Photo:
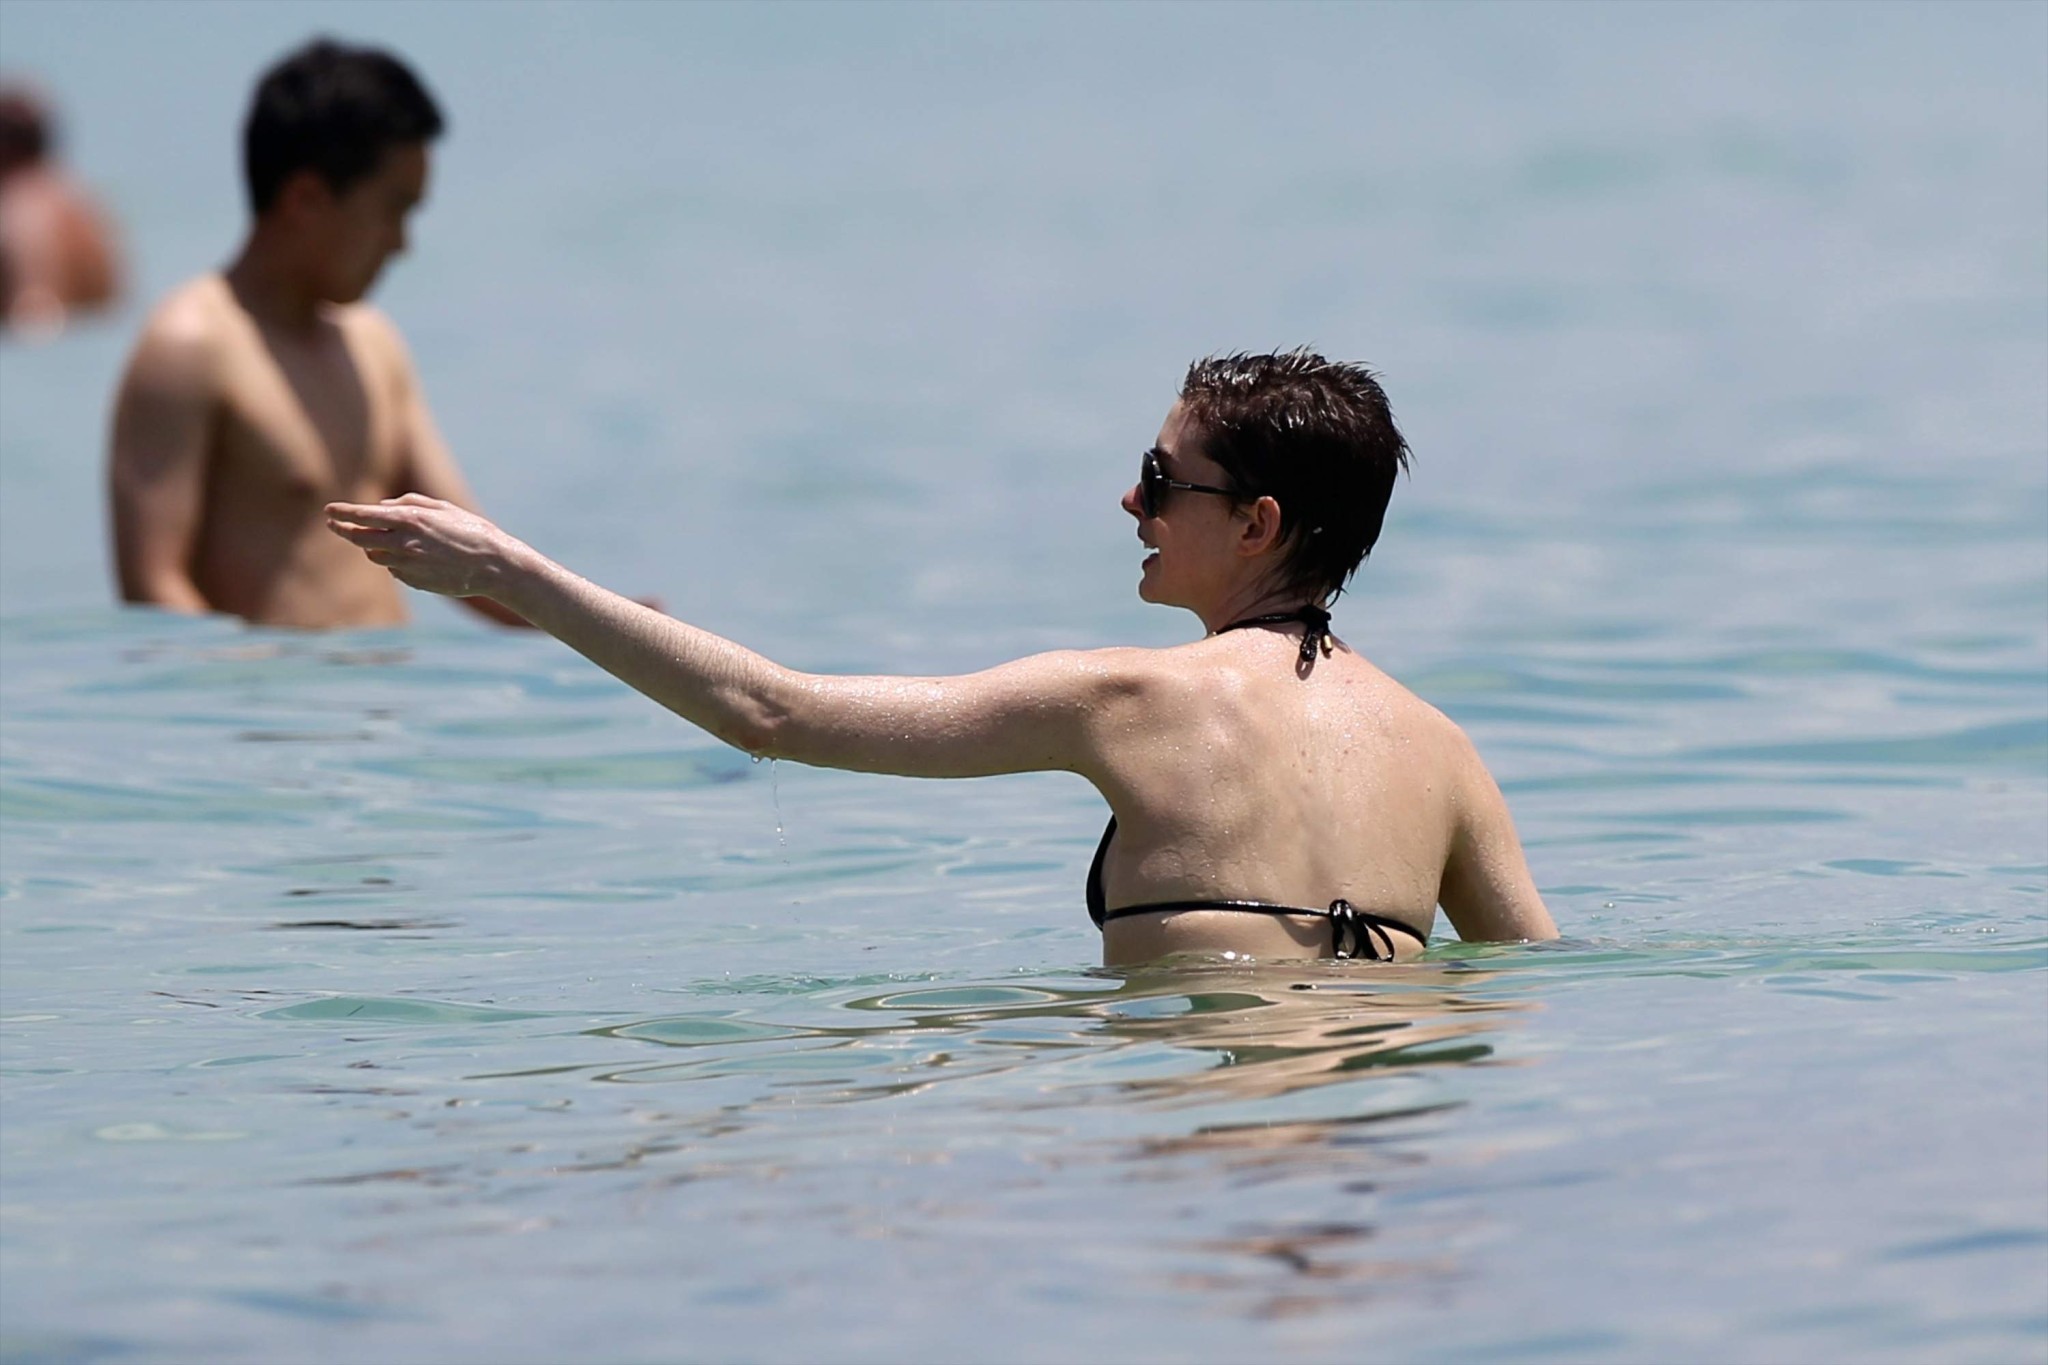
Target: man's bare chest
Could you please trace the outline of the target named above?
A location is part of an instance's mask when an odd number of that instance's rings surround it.
[[[217,437],[217,477],[233,482],[238,493],[319,502],[339,498],[382,498],[397,484],[401,457],[393,401],[370,368],[338,334],[324,344],[300,346],[257,345],[247,350],[231,368],[223,394]]]

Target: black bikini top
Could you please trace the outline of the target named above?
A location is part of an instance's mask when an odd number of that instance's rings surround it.
[[[1164,901],[1107,909],[1102,884],[1103,863],[1117,829],[1117,820],[1111,815],[1095,853],[1085,886],[1089,915],[1099,929],[1110,920],[1142,914],[1171,911],[1216,910],[1287,916],[1321,916],[1331,920],[1334,954],[1339,959],[1360,958],[1376,961],[1394,961],[1396,954],[1390,930],[1398,930],[1427,945],[1427,935],[1400,921],[1361,910],[1342,898],[1332,901],[1327,909],[1299,908],[1264,901],[1232,899]],[[1299,622],[1305,626],[1299,661],[1304,667],[1312,665],[1318,651],[1329,653],[1329,613],[1311,604],[1294,611],[1246,618],[1218,629],[1217,634],[1255,625]]]

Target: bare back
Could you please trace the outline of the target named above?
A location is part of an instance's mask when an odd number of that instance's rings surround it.
[[[1157,653],[1129,704],[1114,707],[1096,781],[1116,812],[1119,828],[1102,867],[1105,898],[1110,907],[1174,900],[1251,899],[1318,909],[1339,898],[1428,935],[1439,903],[1453,904],[1462,831],[1479,808],[1500,798],[1461,731],[1442,715],[1341,643],[1300,677],[1295,638],[1274,631],[1244,631]],[[1114,919],[1104,927],[1108,961],[1143,960],[1186,948],[1212,953],[1223,942],[1255,957],[1293,955],[1329,942],[1327,922],[1211,911]],[[1523,870],[1518,895],[1537,897]]]
[[[392,625],[408,619],[398,587],[387,574],[326,534],[320,511],[330,500],[386,498],[407,490],[409,365],[390,325],[362,305],[330,306],[312,328],[291,333],[262,325],[243,308],[223,277],[207,275],[171,295],[148,323],[117,398],[111,467],[116,549],[125,598],[191,609],[228,612],[259,623],[308,627]],[[159,591],[156,581],[183,573],[198,602],[175,601],[178,583]]]
[[[120,289],[120,269],[110,230],[88,195],[53,165],[39,164],[15,172],[0,183],[0,325],[59,322],[67,311],[100,308],[112,302]]]

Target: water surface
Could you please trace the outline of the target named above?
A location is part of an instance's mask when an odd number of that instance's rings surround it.
[[[413,630],[311,638],[108,606],[96,487],[104,399],[137,315],[0,358],[0,1354],[6,1360],[2039,1360],[2048,1347],[2048,30],[2037,6],[789,10],[394,7],[9,4],[4,53],[64,96],[80,162],[124,212],[145,295],[218,260],[237,227],[232,130],[250,71],[316,26],[397,42],[428,72],[454,117],[416,249],[380,295],[407,331],[441,419],[492,511],[574,565],[804,668],[939,672],[1046,648],[1186,639],[1193,622],[1134,602],[1137,545],[1115,503],[1193,353],[1309,340],[1380,365],[1418,458],[1338,630],[1472,732],[1506,789],[1564,942],[1531,950],[1440,946],[1401,969],[1193,965],[1104,973],[1079,890],[1103,807],[1072,777],[931,784],[750,764],[543,641],[484,629],[431,602]]]

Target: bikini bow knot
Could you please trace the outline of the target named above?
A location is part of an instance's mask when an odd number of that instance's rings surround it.
[[[1309,603],[1295,610],[1253,616],[1234,621],[1215,630],[1218,635],[1249,626],[1299,623],[1305,628],[1300,644],[1299,661],[1304,670],[1313,664],[1318,650],[1326,656],[1333,652],[1329,629],[1331,619],[1329,611]]]
[[[1331,652],[1329,640],[1329,627],[1331,619],[1329,612],[1319,607],[1309,605],[1299,609],[1298,618],[1305,627],[1300,646],[1300,663],[1305,666],[1313,663],[1319,648],[1325,656]]]
[[[1331,902],[1326,913],[1332,922],[1334,956],[1339,959],[1363,958],[1367,960],[1393,962],[1396,956],[1391,936],[1384,928],[1362,913],[1346,899],[1340,898]],[[1376,931],[1380,937],[1378,942],[1372,937]]]

